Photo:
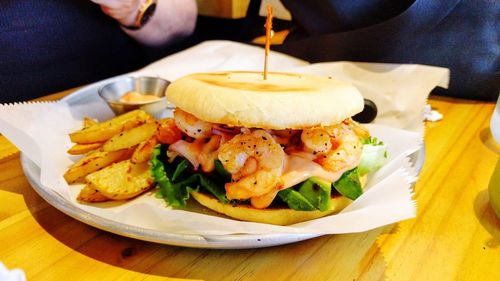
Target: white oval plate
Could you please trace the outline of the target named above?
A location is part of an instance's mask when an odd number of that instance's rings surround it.
[[[69,202],[52,190],[42,187],[40,180],[40,169],[37,165],[22,154],[21,155],[21,164],[24,172],[29,182],[37,193],[45,200],[54,207],[64,213],[84,223],[103,230],[124,236],[147,241],[170,245],[199,248],[226,249],[236,249],[259,248],[292,243],[321,236],[317,234],[243,234],[206,236],[177,234],[144,228],[122,223],[118,221],[107,219],[88,212]],[[94,99],[97,95],[98,88],[105,84],[129,75],[123,75],[98,82],[83,88],[67,96],[62,100],[71,103],[80,103],[87,99]],[[412,157],[412,161],[417,169],[418,173],[423,165],[425,153],[423,148]]]

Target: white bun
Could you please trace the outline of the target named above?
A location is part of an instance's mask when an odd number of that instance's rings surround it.
[[[205,121],[236,126],[264,128],[269,129],[299,129],[321,125],[331,125],[336,124],[362,111],[364,105],[363,98],[355,87],[346,83],[330,78],[302,74],[282,73],[269,73],[267,80],[264,80],[261,72],[242,72],[235,72],[196,73],[181,78],[170,84],[167,90],[167,99],[181,109]]]
[[[277,225],[288,225],[323,217],[340,211],[350,204],[351,200],[341,196],[331,198],[331,209],[323,212],[321,211],[299,211],[287,208],[277,208],[257,209],[247,205],[238,205],[234,206],[230,204],[224,204],[219,201],[213,196],[208,194],[196,192],[191,192],[192,197],[200,204],[214,211],[239,220],[263,223]]]

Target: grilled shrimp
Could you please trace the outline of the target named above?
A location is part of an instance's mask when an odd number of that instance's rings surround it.
[[[305,150],[314,154],[320,153],[324,153],[331,150],[332,146],[331,137],[327,131],[323,128],[319,127],[304,129],[301,135],[301,139],[304,145]]]
[[[222,137],[218,135],[212,135],[208,142],[204,143],[202,147],[201,152],[197,157],[204,172],[210,172],[214,170],[215,168],[215,160],[217,159],[218,149],[220,145],[221,139]]]
[[[246,131],[237,135],[230,140],[220,146],[218,157],[226,170],[232,174],[232,182],[226,184],[226,196],[230,199],[247,199],[263,195],[279,188],[283,185],[281,175],[285,159],[285,154],[282,148],[273,138],[270,134],[263,130]]]
[[[365,139],[371,136],[368,130],[357,122],[350,118],[345,120],[344,121],[343,123],[347,125],[350,129],[352,129],[355,134],[361,139]]]
[[[301,138],[303,142],[305,151],[315,154],[316,156],[315,162],[319,163],[324,168],[329,171],[335,172],[340,170],[352,168],[358,164],[362,151],[362,145],[361,141],[354,130],[352,129],[350,124],[341,123],[333,126],[319,127],[304,130],[302,133]]]
[[[182,139],[181,131],[176,127],[175,122],[172,118],[165,118],[157,121],[158,125],[158,128],[156,136],[159,142],[165,144],[172,144],[176,142],[177,141]]]
[[[205,139],[198,139],[191,143],[183,140],[178,141],[169,146],[170,155],[174,154],[174,156],[181,155],[189,161],[193,166],[196,171],[201,164],[201,169],[205,172],[209,172],[213,171],[215,167],[214,162],[217,158],[217,150],[220,144],[221,136],[217,135],[213,135],[205,143]]]
[[[174,112],[174,118],[176,126],[186,134],[191,137],[196,139],[203,138],[209,138],[212,134],[212,124],[208,122],[203,121],[191,114],[181,110],[177,108]]]

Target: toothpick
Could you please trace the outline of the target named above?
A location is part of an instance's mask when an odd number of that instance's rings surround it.
[[[273,16],[272,11],[272,6],[268,4],[267,9],[267,16],[265,26],[266,31],[265,50],[264,71],[263,76],[265,81],[267,79],[268,57],[270,47],[270,43],[272,35],[272,20]]]

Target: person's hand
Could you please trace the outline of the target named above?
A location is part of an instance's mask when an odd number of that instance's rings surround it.
[[[134,25],[140,5],[145,1],[143,0],[90,0],[93,2],[100,5],[103,12],[107,15],[113,18],[123,25],[128,26]]]
[[[140,9],[148,0],[89,0],[99,5],[104,13],[117,21],[122,25],[121,30],[142,44],[150,46],[164,46],[186,37],[193,33],[196,24],[197,10],[196,0],[173,0],[157,1],[153,15],[149,15],[147,23],[141,26],[135,22]],[[129,27],[137,27],[140,26],[140,29],[132,29]]]

